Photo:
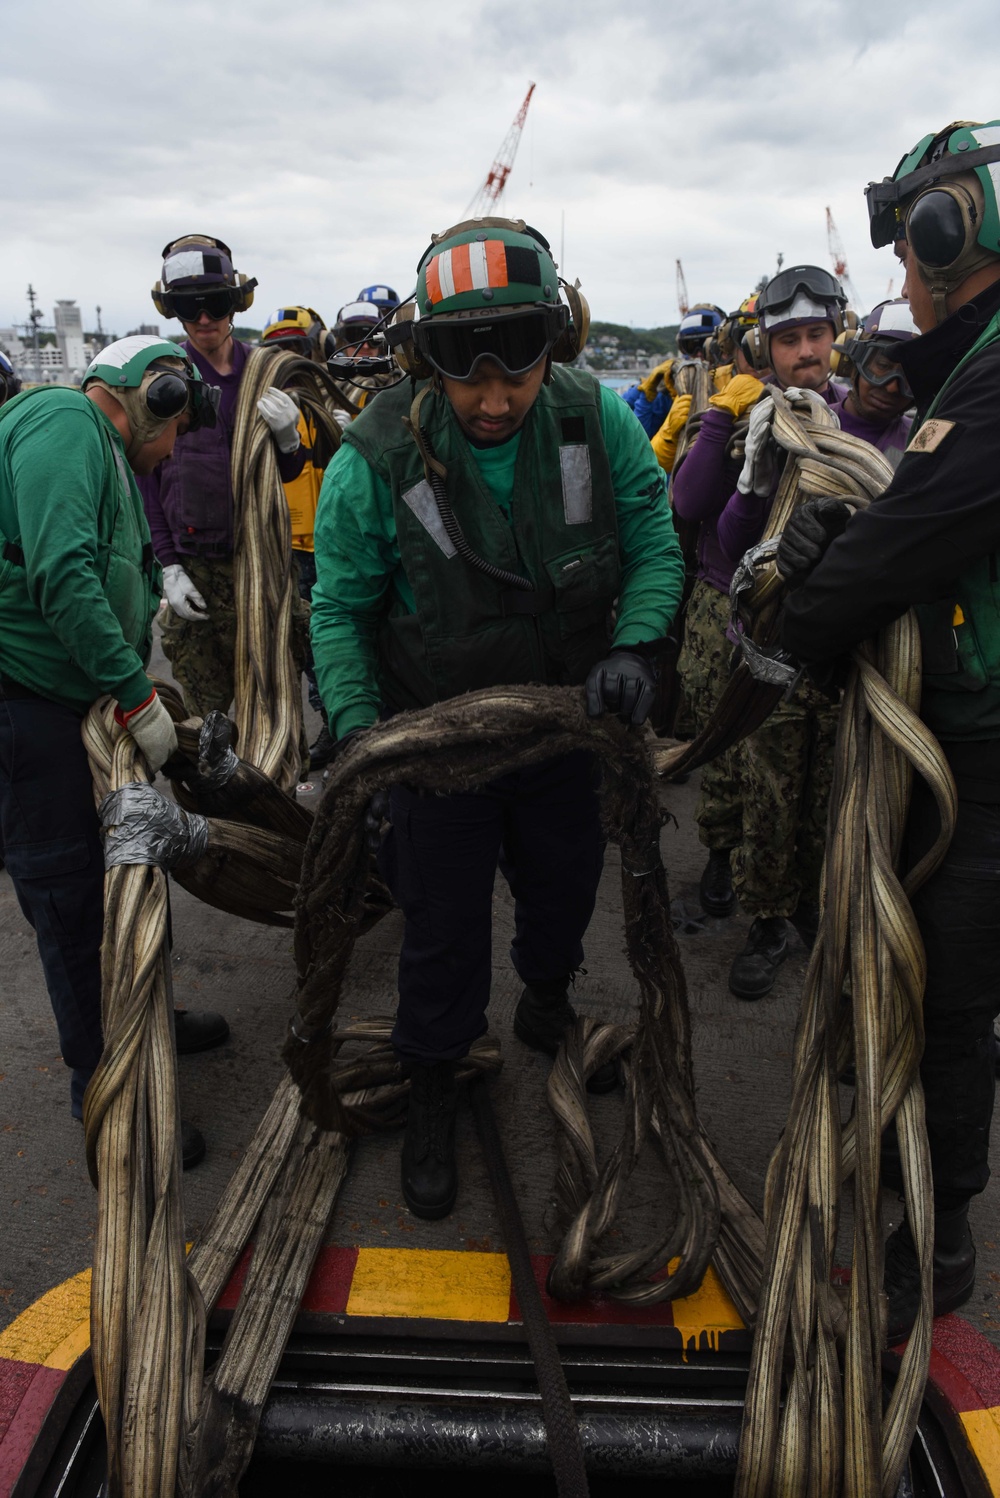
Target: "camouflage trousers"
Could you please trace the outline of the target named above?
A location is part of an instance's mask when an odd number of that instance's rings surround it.
[[[744,799],[743,840],[734,862],[734,883],[743,911],[752,916],[791,916],[801,901],[804,908],[818,906],[839,707],[804,680],[788,702],[781,701],[759,729],[743,741],[741,762]]]
[[[176,680],[182,688],[189,711],[194,715],[203,717],[214,708],[228,714],[234,695],[234,663],[236,639],[236,618],[232,558],[213,558],[183,557],[180,563],[204,599],[210,617],[205,621],[188,621],[168,607],[163,623],[162,644]]]
[[[729,678],[729,663],[735,648],[725,634],[729,618],[729,598],[700,577],[695,581],[686,610],[683,641],[678,666],[696,732],[700,732],[712,716]],[[735,848],[741,841],[743,833],[743,809],[740,776],[741,749],[737,744],[702,767],[700,792],[695,812],[701,842],[711,850]]]
[[[203,717],[214,708],[228,714],[234,697],[235,683],[234,665],[237,633],[234,587],[234,564],[232,558],[211,559],[184,557],[182,565],[206,603],[210,619],[200,622],[183,619],[168,606],[162,629],[163,648],[191,713]],[[292,651],[301,673],[309,656],[309,605],[295,590],[292,626]]]

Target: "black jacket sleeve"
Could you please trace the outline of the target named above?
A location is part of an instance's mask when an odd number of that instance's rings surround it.
[[[966,567],[1000,548],[1000,344],[994,343],[973,359],[947,389],[934,415],[932,429],[924,428],[915,445],[912,441],[885,493],[866,510],[857,513],[802,586],[789,597],[784,610],[782,642],[795,657],[806,662],[828,659],[843,653],[906,611],[911,605],[947,598]]]

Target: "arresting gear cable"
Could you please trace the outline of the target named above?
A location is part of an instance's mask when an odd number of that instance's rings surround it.
[[[242,756],[285,790],[294,789],[305,761],[302,721],[301,674],[307,646],[308,606],[299,598],[291,541],[289,513],[270,430],[257,411],[257,402],[273,384],[293,395],[312,427],[327,463],[341,443],[341,429],[334,414],[344,403],[333,379],[323,367],[286,350],[265,345],[251,351],[240,383],[233,436],[231,473],[234,502],[234,591],[237,625],[235,655],[235,714]]]
[[[715,719],[692,745],[664,746],[608,718],[588,720],[580,690],[523,687],[475,693],[385,722],[339,757],[314,819],[265,774],[235,756],[226,719],[186,720],[178,694],[162,687],[183,751],[168,767],[181,805],[205,819],[205,853],[174,876],[211,902],[257,919],[295,925],[295,1007],[283,1053],[288,1070],[201,1239],[185,1258],[164,867],[154,856],[108,868],[103,962],[105,1051],[84,1103],[88,1158],[99,1192],[92,1302],[94,1366],[109,1445],[109,1495],[234,1493],[251,1455],[258,1421],[348,1166],[351,1137],[396,1121],[408,1087],[389,1043],[391,1018],[335,1023],[341,985],[355,940],[388,908],[364,842],[363,814],[374,792],[398,781],[431,791],[456,791],[582,746],[602,764],[606,831],[620,844],[627,951],[640,994],[635,1031],[582,1017],[555,1061],[548,1090],[561,1129],[556,1191],[567,1229],[549,1284],[568,1299],[596,1288],[640,1303],[693,1292],[711,1259],[755,1338],[737,1492],[742,1496],[895,1493],[916,1424],[929,1359],[932,1203],[919,1078],[923,953],[907,897],[941,860],[954,822],[954,787],[939,747],[914,713],[920,678],[917,628],[908,615],[855,653],[840,723],[822,925],[809,967],[796,1045],[791,1114],[768,1175],[764,1226],[730,1181],[695,1113],[687,1002],[659,848],[661,815],[651,763],[667,774],[702,762],[747,731],[781,687],[756,684],[744,662],[735,671]],[[773,436],[788,456],[768,531],[776,534],[801,498],[831,491],[862,504],[883,488],[889,472],[878,454],[835,429],[823,411],[779,397]],[[896,1116],[910,1222],[923,1271],[922,1307],[885,1412],[882,1408],[881,1230],[878,1215],[879,1137]],[[676,1208],[653,1242],[611,1255],[601,1245],[646,1138],[662,1156]],[[104,699],[84,726],[99,799],[149,779],[142,757]],[[628,1057],[623,1133],[601,1165],[587,1118],[586,1076],[614,1056]],[[939,842],[903,883],[896,872],[913,769],[928,779],[942,812]],[[204,1375],[205,1321],[251,1236],[255,1252],[219,1361]],[[744,627],[765,651],[775,638],[781,581],[763,558],[752,595],[740,602]],[[846,1303],[831,1281],[842,1183],[853,1179],[855,1227],[851,1288]],[[835,1077],[853,1054],[858,1080],[854,1118],[840,1125]],[[465,1080],[498,1069],[499,1045],[487,1035],[461,1064]],[[842,1002],[845,974],[851,974],[851,1005]]]

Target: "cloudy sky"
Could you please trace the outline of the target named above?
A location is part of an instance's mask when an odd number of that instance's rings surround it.
[[[237,265],[261,283],[247,321],[259,325],[282,300],[312,304],[327,319],[364,284],[382,279],[407,293],[430,233],[458,220],[483,179],[531,79],[538,84],[502,210],[536,224],[559,247],[565,212],[565,274],[580,277],[596,317],[647,327],[677,321],[674,260],[682,257],[691,298],[734,306],[776,261],[829,263],[824,209],[831,205],[861,299],[869,305],[885,297],[894,266],[890,251],[870,249],[862,187],[887,173],[922,135],[956,118],[987,120],[1000,116],[996,63],[1000,19],[995,0],[782,0],[770,8],[727,0],[648,0],[618,16],[606,0],[450,0],[436,6],[411,0],[128,0],[1,0],[0,90],[6,127],[0,175],[0,326],[24,321],[29,279],[48,320],[56,296],[78,299],[88,328],[100,303],[105,327],[120,332],[156,316],[148,297],[166,240],[197,229],[231,244]]]

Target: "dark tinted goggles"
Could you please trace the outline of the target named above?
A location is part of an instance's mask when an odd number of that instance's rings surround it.
[[[482,359],[493,360],[507,375],[518,376],[528,372],[550,351],[565,324],[565,309],[559,305],[495,319],[435,320],[429,317],[414,323],[414,340],[419,351],[433,367],[446,376],[460,381],[472,379]]]
[[[335,331],[337,339],[343,347],[357,347],[374,341],[374,336],[375,323],[340,324]]]
[[[839,283],[834,276],[820,267],[808,266],[797,266],[781,272],[770,281],[758,298],[757,311],[759,315],[780,310],[792,302],[799,292],[805,292],[819,303],[834,302],[844,304],[845,298]]]
[[[213,320],[221,320],[233,315],[241,294],[231,289],[221,288],[216,290],[196,291],[181,291],[165,293],[163,299],[169,312],[185,323],[197,322],[202,310]]]
[[[153,416],[165,420],[180,416],[186,409],[190,414],[189,431],[216,426],[222,389],[199,380],[191,379],[171,370],[166,370],[156,376],[146,388],[145,401],[147,408]]]
[[[865,191],[868,210],[872,245],[877,248],[890,244],[899,236],[899,226],[904,216],[904,204],[920,190],[949,175],[992,164],[1000,159],[1000,143],[938,159],[907,174],[898,181],[888,178],[869,184]]]

